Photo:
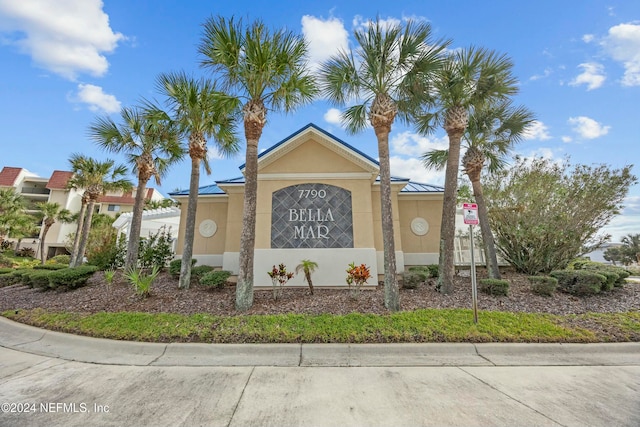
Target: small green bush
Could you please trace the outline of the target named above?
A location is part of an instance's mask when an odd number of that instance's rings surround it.
[[[403,283],[402,287],[406,289],[416,289],[419,285],[427,280],[427,274],[429,273],[422,270],[416,270],[412,271],[407,271],[403,273]]]
[[[30,258],[34,258],[35,256],[35,252],[32,248],[28,247],[25,247],[21,248],[17,251],[15,253],[16,256],[21,257]]]
[[[0,275],[7,274],[13,272],[13,269],[11,268],[0,268]]]
[[[596,262],[588,261],[575,264],[574,262],[574,268],[577,269],[590,271],[594,271],[607,277],[609,283],[605,285],[606,290],[610,290],[613,286],[617,287],[621,287],[625,284],[625,279],[630,276],[629,271],[622,267],[604,264]],[[605,272],[614,273],[618,276],[612,283],[613,277],[609,274],[603,274]]]
[[[24,273],[25,269],[12,269],[11,271],[5,274],[0,275],[0,287],[8,286],[20,283],[22,280],[22,273]]]
[[[169,263],[169,271],[170,275],[174,278],[179,278],[180,274],[182,260],[181,259],[177,259],[172,261]],[[192,268],[196,264],[197,260],[198,259],[192,258],[191,262]]]
[[[49,264],[54,264],[67,265],[67,267],[70,263],[70,255],[62,254],[61,255],[57,255],[51,258],[46,262]]]
[[[205,273],[200,277],[199,282],[202,285],[209,287],[214,287],[220,289],[224,287],[228,279],[232,274],[230,271],[222,270],[215,271],[210,271]]]
[[[214,267],[207,265],[200,265],[202,266],[192,267],[191,272],[191,279],[192,283],[198,283],[203,275],[210,272],[214,270]]]
[[[486,278],[488,279],[480,279],[480,290],[485,293],[496,296],[508,296],[509,283],[507,280],[493,279]]]
[[[559,281],[555,278],[550,276],[529,276],[528,279],[531,284],[531,289],[533,293],[538,295],[545,296],[552,296],[556,289]]]
[[[13,262],[10,258],[0,254],[0,267],[3,268],[10,268],[13,266]]]
[[[431,265],[413,266],[408,268],[408,270],[413,272],[416,271],[424,272],[427,276],[427,278],[437,278],[438,276],[438,266],[437,264],[433,264]]]
[[[550,275],[558,280],[558,288],[564,292],[579,296],[593,295],[601,292],[603,286],[606,286],[607,278],[604,276],[594,271],[582,270],[555,270],[550,273]]]
[[[89,278],[98,270],[98,266],[88,265],[84,265],[76,267],[60,269],[50,272],[49,276],[50,282],[50,287],[55,289],[61,287],[66,287],[73,289],[80,287],[85,286]]]

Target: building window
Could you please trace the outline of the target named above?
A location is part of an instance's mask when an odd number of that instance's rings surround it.
[[[107,210],[110,212],[119,212],[120,210],[120,205],[109,204]]]

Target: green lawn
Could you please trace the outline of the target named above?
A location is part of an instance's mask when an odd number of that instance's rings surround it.
[[[135,313],[128,312],[87,314],[47,312],[41,309],[6,311],[1,315],[13,320],[49,329],[97,337],[127,340],[165,342],[248,343],[374,343],[399,342],[579,342],[640,341],[640,312],[562,316],[542,314],[497,312],[479,312],[479,324],[474,324],[471,310],[455,309],[441,310],[431,309],[382,315],[359,314],[337,315],[306,315],[294,314],[221,317],[204,314],[191,315]]]

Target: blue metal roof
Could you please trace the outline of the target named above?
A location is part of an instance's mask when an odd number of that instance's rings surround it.
[[[225,195],[226,193],[222,190],[215,184],[199,187],[198,192],[199,195]],[[181,191],[173,192],[169,193],[170,196],[189,196],[189,189],[179,190]]]
[[[401,193],[436,193],[445,191],[443,187],[411,181],[407,178],[391,177],[391,182],[406,182],[405,186],[401,191]],[[215,184],[199,187],[198,195],[223,195],[227,194],[216,184],[244,184],[244,178],[243,176],[225,180],[219,180]],[[189,196],[189,190],[187,189],[176,192],[169,193],[170,196]],[[377,180],[379,183],[379,176]]]
[[[433,193],[444,192],[444,188],[442,187],[428,184],[409,181],[405,187],[401,191],[401,193]]]
[[[345,142],[321,128],[313,123],[310,123],[305,126],[270,147],[262,152],[258,155],[258,159],[266,155],[275,150],[280,146],[296,136],[310,128],[314,129],[328,137],[336,141],[350,150],[353,151],[379,167],[379,162],[368,155],[349,144]],[[238,167],[242,170],[245,165],[244,163]]]

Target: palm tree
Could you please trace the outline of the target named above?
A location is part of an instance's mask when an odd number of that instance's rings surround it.
[[[51,202],[43,202],[38,204],[39,210],[43,217],[43,226],[40,242],[40,246],[41,264],[45,264],[46,259],[45,248],[45,239],[50,229],[57,221],[66,222],[70,221],[71,214],[69,210],[61,208],[60,204]]]
[[[189,288],[191,276],[191,258],[192,260],[201,163],[208,175],[212,173],[208,160],[207,139],[213,137],[218,152],[223,155],[231,155],[239,152],[239,144],[235,132],[239,102],[237,98],[230,97],[217,91],[211,81],[204,79],[196,80],[183,73],[161,74],[157,80],[157,85],[160,90],[167,98],[172,114],[172,118],[184,133],[188,134],[188,151],[191,158],[191,171],[189,196],[188,200],[183,253],[179,283],[179,288]]]
[[[103,149],[115,153],[125,153],[133,171],[137,174],[138,180],[132,216],[125,263],[125,270],[135,266],[137,262],[143,209],[147,183],[153,177],[157,185],[161,185],[161,177],[165,175],[169,167],[181,159],[184,153],[180,144],[178,131],[174,125],[159,108],[148,102],[144,108],[122,108],[120,113],[121,119],[121,124],[117,124],[109,117],[98,118],[89,128],[89,134],[92,140]]]
[[[377,19],[366,30],[356,31],[354,35],[360,47],[354,53],[341,52],[323,64],[320,72],[322,93],[335,105],[342,106],[356,100],[357,104],[349,107],[342,113],[341,120],[351,134],[363,131],[370,122],[377,138],[380,167],[381,211],[384,253],[385,287],[384,305],[392,311],[400,310],[396,265],[391,190],[389,148],[389,135],[397,114],[406,120],[411,109],[420,104],[423,94],[414,89],[417,76],[427,77],[440,66],[440,53],[448,43],[431,41],[431,28],[429,24],[414,24],[410,21],[403,25],[384,25]]]
[[[517,93],[517,81],[512,74],[513,64],[508,57],[485,49],[472,47],[465,49],[452,51],[447,57],[443,67],[433,80],[426,82],[431,86],[430,91],[436,95],[426,105],[431,111],[417,117],[419,132],[429,133],[438,126],[442,126],[446,132],[449,140],[449,149],[446,166],[439,254],[439,268],[438,285],[441,292],[450,293],[453,288],[454,266],[454,248],[456,205],[457,177],[459,168],[461,140],[467,128],[469,114],[487,104],[492,104]]]
[[[22,195],[15,192],[15,188],[8,188],[4,189],[0,189],[0,242],[5,238],[12,237],[21,237],[28,234],[33,227],[34,223],[34,218],[25,212],[25,201]]]
[[[300,271],[303,271],[305,275],[305,279],[309,286],[311,295],[314,295],[314,290],[311,275],[319,265],[315,262],[304,258],[295,270],[297,275]]]
[[[245,180],[243,218],[238,279],[236,290],[236,309],[244,312],[253,305],[253,259],[254,255],[257,189],[257,166],[258,144],[267,119],[267,110],[289,112],[313,99],[317,91],[313,77],[308,72],[306,67],[307,45],[302,37],[286,30],[271,31],[260,21],[254,21],[245,27],[241,19],[218,17],[211,17],[204,23],[204,33],[198,50],[204,57],[202,65],[211,69],[222,83],[224,92],[231,93],[243,102],[242,109],[246,143]]]
[[[510,101],[504,101],[496,105],[486,105],[473,111],[469,117],[469,122],[463,137],[467,150],[462,160],[464,170],[472,184],[474,198],[478,206],[479,223],[486,254],[488,274],[490,278],[501,279],[498,264],[494,240],[488,220],[488,212],[481,185],[481,175],[486,161],[488,160],[488,169],[490,173],[503,169],[506,165],[506,158],[514,144],[520,141],[524,132],[534,119],[534,114],[524,107],[514,107]],[[425,167],[439,169],[444,168],[447,162],[448,150],[431,150],[422,156]]]
[[[80,234],[78,247],[73,249],[70,266],[77,266],[82,263],[88,240],[95,204],[99,197],[110,191],[129,191],[132,187],[131,182],[123,178],[127,173],[127,168],[123,165],[115,165],[114,160],[107,160],[103,162],[77,154],[72,154],[70,161],[74,175],[67,184],[72,188],[80,188],[84,189],[83,199],[87,202],[84,208],[87,214],[80,215],[76,235]]]

